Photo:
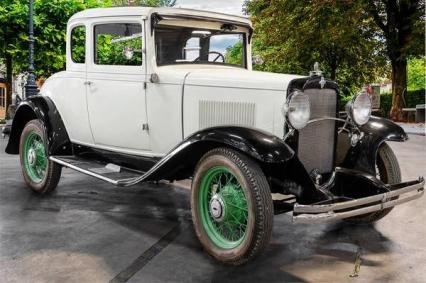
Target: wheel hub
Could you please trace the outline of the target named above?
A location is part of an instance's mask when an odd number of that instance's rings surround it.
[[[32,148],[30,148],[28,152],[28,161],[30,165],[30,166],[34,166],[36,162],[36,151]]]
[[[217,194],[215,194],[211,199],[210,201],[209,208],[211,214],[216,222],[221,222],[223,219],[225,215],[225,207],[224,202],[221,196]]]

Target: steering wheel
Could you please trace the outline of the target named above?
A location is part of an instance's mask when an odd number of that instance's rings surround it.
[[[218,59],[221,58],[223,63],[225,62],[225,57],[222,53],[215,51],[211,51],[207,54],[209,55],[214,54],[218,55],[210,62],[217,62]],[[196,58],[193,62],[197,62],[200,61],[200,57]]]

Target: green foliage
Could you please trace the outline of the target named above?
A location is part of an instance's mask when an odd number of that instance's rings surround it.
[[[76,26],[78,27],[74,27],[71,33],[71,54],[72,60],[76,63],[85,63],[86,43],[85,41],[86,37],[86,30],[84,26]]]
[[[425,89],[426,85],[426,56],[424,56],[420,58],[413,58],[408,61],[407,74],[407,80],[408,90],[411,91]]]
[[[418,90],[412,91],[408,91],[406,95],[404,96],[405,100],[405,107],[408,108],[414,108],[417,106],[415,105],[425,104],[425,89],[420,89]],[[392,94],[390,93],[382,93],[380,97],[380,107],[381,113],[384,117],[389,118],[390,108],[391,110],[392,104]]]
[[[130,40],[116,43],[112,43],[112,40],[119,38],[119,37],[108,34],[102,34],[97,36],[96,63],[102,65],[119,65],[138,66],[142,65],[142,37],[132,39]],[[134,57],[130,59],[124,58],[123,51],[127,48],[134,50]]]
[[[35,0],[34,13],[35,60],[36,74],[37,77],[46,77],[65,68],[66,27],[68,19],[74,14],[80,11],[91,8],[100,7],[108,7],[113,5],[128,5],[130,1],[124,0]],[[13,70],[15,74],[26,71],[28,67],[28,1],[14,0],[0,0],[0,63],[7,53],[13,57]],[[176,0],[139,0],[134,2],[138,5],[149,6],[175,6]],[[79,46],[74,49],[76,56],[81,57],[85,53],[81,45],[74,45]]]
[[[230,64],[236,65],[240,65],[241,67],[243,60],[243,53],[244,55],[243,48],[243,44],[242,42],[238,42],[233,46],[228,47],[226,51],[225,58],[225,63]]]
[[[347,95],[349,96],[340,97],[339,104],[339,109],[340,111],[344,111],[345,109],[346,104],[354,97],[351,95]]]
[[[34,13],[35,58],[36,75],[39,77],[47,77],[54,73],[64,69],[65,65],[66,26],[69,18],[74,14],[82,10],[95,7],[108,6],[112,5],[110,1],[94,0],[35,0]],[[0,57],[4,57],[6,53],[13,57],[13,68],[15,74],[28,70],[28,1],[14,0],[0,0]]]
[[[408,91],[404,97],[405,99],[405,108],[415,108],[416,105],[425,104],[425,89],[419,89],[412,91]],[[374,115],[379,115],[389,119],[389,115],[392,105],[392,93],[382,93],[380,96],[380,109],[379,113],[374,113]],[[340,111],[344,111],[346,103],[351,100],[353,96],[347,96],[342,98],[341,96],[339,106]]]
[[[402,0],[398,1],[394,0],[389,1],[385,0],[356,0],[363,5],[364,9],[380,29],[380,31],[377,35],[385,42],[388,56],[390,60],[405,60],[413,56],[423,56],[425,53],[425,0]]]
[[[413,91],[408,91],[406,97],[405,95],[406,103],[406,107],[409,108],[413,108],[420,104],[425,104],[425,89],[421,89]]]
[[[320,62],[321,66],[327,77],[334,79],[339,83],[343,94],[348,95],[358,90],[363,84],[373,81],[378,77],[386,75],[386,61],[383,55],[385,51],[383,44],[377,37],[378,30],[373,22],[366,14],[360,1],[350,0],[346,1],[316,0],[307,1],[287,0],[272,1],[268,0],[253,0],[246,2],[246,11],[251,14],[255,29],[255,35],[253,47],[254,54],[261,54],[265,61],[264,65],[255,67],[259,70],[282,73],[308,74],[316,61]]]

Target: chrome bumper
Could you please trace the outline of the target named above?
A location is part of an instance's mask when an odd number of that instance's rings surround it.
[[[390,186],[390,191],[388,192],[371,196],[352,200],[329,204],[324,204],[302,205],[295,203],[293,211],[293,223],[313,223],[329,221],[347,218],[374,212],[388,208],[419,198],[424,194],[424,186],[425,182],[423,178],[421,178],[417,181],[413,181]]]

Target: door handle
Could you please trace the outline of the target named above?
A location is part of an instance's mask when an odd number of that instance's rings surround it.
[[[90,86],[94,83],[91,81],[86,81],[85,80],[84,85]]]

